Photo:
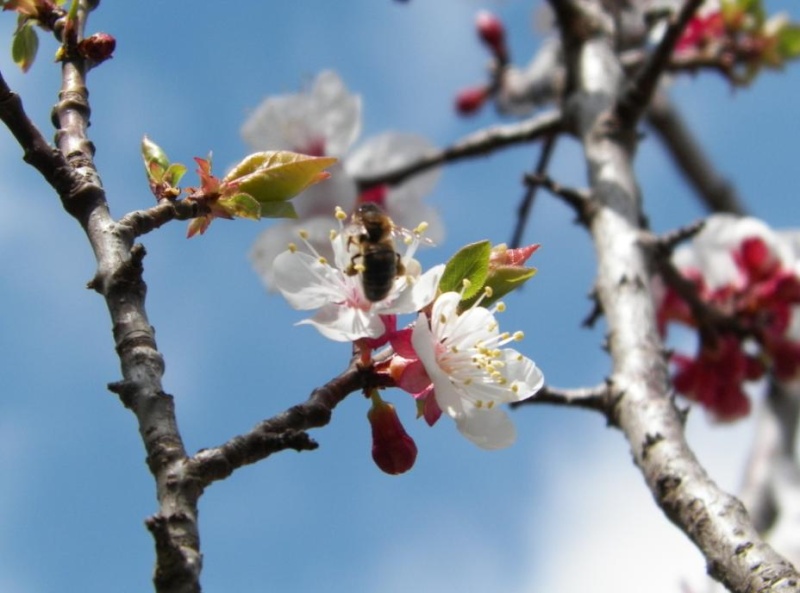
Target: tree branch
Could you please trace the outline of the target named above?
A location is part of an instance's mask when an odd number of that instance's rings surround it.
[[[646,249],[639,241],[642,216],[640,195],[632,164],[637,141],[635,122],[617,117],[624,74],[614,51],[612,36],[587,24],[561,22],[567,67],[575,84],[566,100],[570,110],[565,115],[583,144],[589,172],[591,192],[598,208],[589,225],[598,255],[597,293],[609,327],[608,347],[613,361],[610,389],[619,394],[613,410],[613,422],[620,427],[631,447],[634,459],[661,509],[677,527],[684,531],[705,555],[709,574],[734,592],[800,591],[800,574],[759,537],[740,501],[719,489],[706,473],[684,440],[682,416],[673,404],[663,346],[657,330],[653,299],[649,289],[649,264]],[[589,29],[596,33],[580,37],[573,33]]]
[[[94,147],[87,134],[91,111],[85,82],[87,66],[74,49],[67,47],[62,65],[62,83],[58,101],[53,113],[58,150],[51,147],[26,115],[20,100],[0,78],[0,116],[23,148],[25,160],[34,166],[58,194],[65,209],[79,221],[91,244],[97,263],[97,273],[89,285],[104,296],[112,320],[115,345],[120,359],[123,380],[109,386],[136,415],[147,454],[148,465],[156,481],[159,512],[147,522],[155,538],[157,555],[154,582],[159,593],[194,593],[200,591],[199,578],[202,563],[197,526],[197,501],[200,491],[195,488],[174,489],[186,454],[177,426],[172,397],[163,392],[161,381],[164,368],[144,306],[146,286],[142,278],[143,247],[134,245],[130,229],[121,228],[111,219],[105,194],[94,164]],[[76,43],[82,34],[87,14],[96,3],[81,0],[74,39],[65,39],[65,44]]]
[[[551,110],[515,124],[496,126],[484,129],[470,135],[443,150],[435,152],[396,170],[370,177],[362,177],[357,179],[358,186],[365,188],[383,184],[396,185],[412,176],[437,166],[467,158],[488,154],[498,149],[555,135],[564,129],[560,110]]]
[[[578,222],[588,227],[589,223],[593,214],[595,205],[588,192],[560,185],[547,175],[526,175],[525,182],[533,186],[543,186],[554,196],[562,200],[575,211]]]
[[[800,384],[789,385],[777,383],[773,380],[757,421],[754,442],[747,464],[740,496],[743,502],[748,509],[757,529],[762,533],[772,527],[779,513],[772,479],[775,475],[777,466],[788,463],[797,467],[795,452],[797,436],[797,425],[800,418]]]
[[[726,212],[743,215],[746,211],[734,187],[715,170],[708,157],[691,131],[685,124],[683,119],[665,94],[656,94],[646,113],[648,123],[657,134],[684,178],[692,185],[709,212]]]
[[[616,111],[624,126],[631,127],[636,124],[646,109],[652,98],[662,74],[668,67],[672,58],[675,47],[684,29],[704,0],[686,0],[678,14],[673,17],[657,47],[650,54],[639,69],[626,84],[626,88],[616,102]]]
[[[535,405],[546,404],[578,408],[597,411],[602,413],[608,417],[613,404],[612,395],[607,384],[604,384],[589,388],[561,389],[545,386],[532,398],[510,404],[511,409]]]
[[[120,218],[117,224],[121,232],[128,234],[132,239],[150,232],[173,220],[188,220],[208,213],[208,207],[196,200],[163,200],[158,204],[148,209],[131,212]]]
[[[240,467],[257,462],[276,452],[287,449],[312,450],[318,446],[305,431],[327,425],[330,421],[333,409],[349,394],[371,386],[379,387],[383,380],[369,367],[364,367],[359,364],[360,357],[353,358],[347,370],[321,387],[314,390],[306,402],[294,406],[272,418],[261,422],[248,433],[233,438],[223,445],[199,451],[188,461],[187,476],[191,476],[203,488],[213,482],[227,477]]]

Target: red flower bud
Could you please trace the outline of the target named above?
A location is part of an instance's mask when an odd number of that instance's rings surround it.
[[[458,93],[455,106],[458,113],[463,116],[475,114],[483,105],[488,97],[488,89],[485,87],[476,87],[463,90]]]
[[[505,30],[501,21],[494,15],[487,11],[480,11],[477,16],[475,22],[477,31],[481,40],[500,61],[507,61],[507,57],[505,41]]]
[[[97,64],[111,58],[115,48],[116,42],[114,37],[105,33],[96,33],[80,41],[78,45],[78,51],[81,56]]]
[[[372,396],[372,407],[367,414],[372,430],[372,457],[378,467],[386,473],[393,475],[404,473],[413,467],[417,454],[417,448],[413,440],[406,432],[397,415],[394,406],[382,400],[376,391]]]

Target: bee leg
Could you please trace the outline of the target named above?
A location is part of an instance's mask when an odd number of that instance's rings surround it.
[[[345,274],[351,276],[356,275],[359,271],[359,267],[356,263],[356,258],[362,258],[362,254],[356,254],[351,257],[351,261],[348,267],[344,270]]]
[[[396,266],[396,276],[401,276],[405,274],[406,272],[404,264],[402,262],[402,258],[400,254],[399,253],[395,253],[397,259]]]

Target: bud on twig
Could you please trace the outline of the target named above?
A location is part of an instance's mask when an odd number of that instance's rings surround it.
[[[372,457],[378,467],[386,473],[393,475],[404,473],[413,467],[417,454],[417,447],[413,440],[406,432],[398,417],[394,406],[382,400],[376,390],[371,394],[372,406],[368,413],[368,417],[372,430]]]
[[[96,33],[78,42],[78,52],[80,56],[97,64],[111,58],[116,46],[116,42],[114,37],[105,33]]]
[[[460,91],[456,97],[455,107],[459,115],[466,116],[476,114],[486,101],[489,93],[487,87],[474,87]]]
[[[475,23],[478,34],[482,42],[487,46],[498,61],[505,64],[508,60],[505,38],[505,29],[501,21],[494,15],[487,11],[480,11],[477,16]]]

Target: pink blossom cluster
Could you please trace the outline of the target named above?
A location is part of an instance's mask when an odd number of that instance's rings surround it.
[[[735,420],[750,413],[750,402],[743,389],[745,382],[759,379],[768,373],[778,381],[800,380],[800,250],[795,234],[778,234],[756,219],[718,215],[712,217],[690,247],[676,253],[675,259],[684,276],[692,282],[701,301],[733,323],[724,327],[713,327],[713,314],[704,320],[696,319],[689,305],[669,286],[661,298],[658,311],[659,325],[664,332],[668,323],[678,323],[697,329],[700,335],[697,355],[674,354],[671,359],[675,369],[674,386],[678,392],[703,406],[719,421]]]

